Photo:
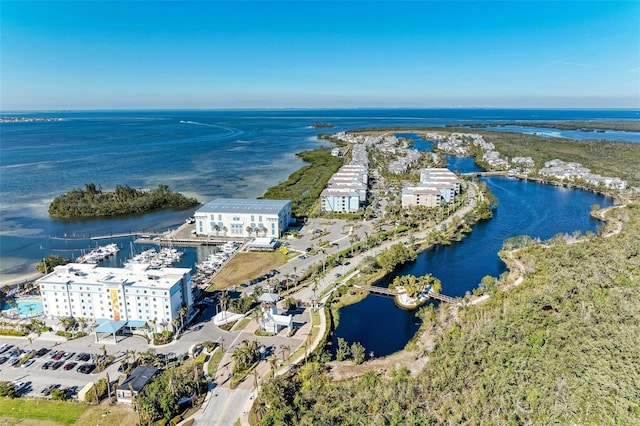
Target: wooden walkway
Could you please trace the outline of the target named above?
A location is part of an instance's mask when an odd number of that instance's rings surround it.
[[[144,235],[145,236],[156,237],[164,234],[149,232],[144,232],[130,232],[113,234],[105,235],[92,236],[91,234],[85,235],[76,236],[75,234],[72,236],[67,236],[66,234],[63,236],[48,236],[52,240],[65,240],[69,241],[76,240],[101,240],[105,239],[118,238],[140,236]]]
[[[394,297],[402,293],[395,290],[383,287],[373,286],[364,286],[355,284],[354,287],[368,291],[372,293],[386,296],[390,296]],[[456,299],[450,296],[430,291],[427,294],[430,298],[444,302],[454,304],[459,303]]]

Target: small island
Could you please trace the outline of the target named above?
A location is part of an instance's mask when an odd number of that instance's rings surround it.
[[[156,189],[147,191],[132,188],[128,186],[117,185],[113,192],[104,192],[93,183],[85,184],[85,189],[77,188],[55,198],[49,207],[48,212],[51,217],[65,219],[114,216],[143,213],[165,208],[186,208],[193,207],[199,204],[198,199],[186,197],[179,193],[172,192],[167,185],[159,185]]]
[[[315,122],[311,124],[312,129],[313,128],[333,128],[334,126],[333,124],[324,122]]]

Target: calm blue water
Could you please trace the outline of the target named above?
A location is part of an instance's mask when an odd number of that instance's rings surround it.
[[[95,242],[63,242],[52,240],[48,236],[89,236],[141,230],[165,230],[181,224],[193,211],[166,211],[133,217],[76,221],[51,220],[47,214],[48,205],[54,197],[90,182],[109,190],[122,183],[138,188],[153,188],[160,184],[168,184],[172,189],[206,202],[218,197],[256,197],[304,164],[295,155],[298,151],[328,145],[316,138],[316,134],[367,127],[408,126],[443,126],[447,124],[502,120],[557,120],[640,119],[640,112],[631,110],[465,110],[461,109],[415,110],[345,109],[340,110],[199,111],[67,112],[22,114],[64,118],[62,122],[0,124],[0,279],[4,280],[34,271],[38,260],[53,252],[61,254],[94,246]],[[312,129],[309,124],[322,120],[336,125],[333,129]],[[115,240],[127,248],[129,240]],[[593,133],[586,132],[584,138],[593,137]],[[4,111],[1,115],[14,115]]]
[[[499,205],[492,219],[475,225],[472,232],[463,240],[448,246],[438,246],[420,254],[415,262],[403,266],[377,285],[386,286],[397,276],[410,274],[420,276],[430,273],[441,280],[443,293],[454,297],[461,296],[477,287],[482,278],[487,275],[498,276],[507,269],[497,255],[505,239],[513,236],[526,235],[548,239],[559,233],[571,233],[576,230],[596,232],[600,223],[589,216],[590,207],[594,204],[611,205],[611,200],[589,192],[565,189],[509,178],[487,178],[486,182],[499,200]],[[350,342],[358,341],[377,356],[384,356],[402,349],[413,336],[418,327],[413,320],[415,312],[398,309],[391,298],[370,295],[361,302],[340,309],[340,322],[334,333],[334,348],[337,343],[337,337],[341,337]]]
[[[596,232],[600,222],[591,218],[589,214],[592,204],[607,206],[612,204],[611,200],[596,194],[519,180],[512,178],[495,177],[483,179],[500,202],[491,220],[478,223],[466,238],[449,246],[436,246],[420,254],[415,262],[403,266],[376,284],[385,287],[396,277],[410,274],[416,276],[431,274],[441,280],[444,294],[456,297],[461,296],[477,287],[483,277],[487,275],[497,277],[507,269],[497,254],[506,238],[521,235],[528,235],[534,238],[548,239],[559,233],[571,233],[575,230]],[[392,298],[370,295],[361,302],[341,309],[339,326],[335,330],[333,338],[333,349],[337,344],[337,338],[342,337],[351,343],[357,341],[364,345],[368,353],[372,351],[375,356],[384,356],[402,349],[420,327],[414,319],[416,311],[406,311],[396,307]],[[481,171],[470,157],[445,156],[450,169],[463,173]],[[429,151],[432,144],[411,134],[397,134],[412,140],[416,149]]]
[[[640,142],[640,133],[636,132],[613,131],[609,130],[602,132],[588,132],[577,130],[562,130],[550,128],[519,126],[488,126],[486,130],[532,134],[544,137],[556,137],[574,139],[590,139],[612,141]]]

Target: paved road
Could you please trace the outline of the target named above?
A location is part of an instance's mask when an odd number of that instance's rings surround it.
[[[240,344],[244,339],[255,340],[277,353],[282,345],[290,345],[293,353],[304,340],[309,327],[303,332],[299,332],[292,338],[280,336],[272,337],[256,337],[249,325],[244,331],[224,331],[214,325],[212,319],[218,307],[212,304],[189,329],[178,340],[168,345],[154,348],[158,353],[185,353],[194,344],[208,340],[215,341],[219,339],[224,342],[225,359],[229,360],[234,347]],[[232,425],[239,417],[246,420],[245,414],[252,402],[252,380],[247,381],[237,389],[231,391],[219,377],[203,408],[194,417],[196,424],[209,425]],[[109,354],[134,350],[140,352],[150,348],[142,337],[119,337],[116,345],[111,338],[105,338],[96,343],[93,335],[70,341],[50,333],[46,333],[30,342],[25,338],[0,336],[0,343],[10,343],[25,348],[36,348],[44,347],[71,352],[82,352],[101,353],[103,344]],[[47,360],[46,356],[27,368],[14,368],[6,364],[0,365],[0,376],[4,380],[32,381],[31,394],[38,396],[43,388],[52,383],[59,383],[63,386],[83,386],[108,374],[113,381],[119,374],[117,370],[119,362],[114,363],[104,373],[85,375],[74,370],[43,370],[39,367]],[[290,248],[302,251],[307,247],[315,248],[313,234],[313,229],[326,229],[330,234],[321,238],[325,241],[338,243],[325,251],[327,256],[351,245],[349,233],[353,233],[364,239],[366,233],[373,233],[366,221],[354,226],[343,221],[316,219],[303,229],[312,231],[303,233],[303,238],[289,241]],[[317,294],[327,293],[349,274],[358,274],[355,268],[366,256],[374,256],[399,241],[390,241],[348,260],[350,264],[326,270],[325,276],[320,279]],[[300,275],[309,267],[322,261],[322,253],[302,259],[296,258],[279,268],[281,277],[295,273]],[[461,217],[473,208],[480,194],[475,184],[470,184],[469,203],[453,215]],[[302,300],[311,300],[314,294],[309,286],[296,292],[295,297]],[[293,320],[300,325],[310,323],[308,313],[298,313]],[[262,377],[269,368],[264,360],[259,369]],[[424,238],[431,229],[427,229],[413,236],[419,239]],[[336,272],[343,276],[336,278]],[[453,219],[446,219],[445,224]],[[321,318],[324,325],[326,319]]]

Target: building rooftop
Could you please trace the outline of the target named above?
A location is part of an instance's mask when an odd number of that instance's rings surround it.
[[[127,379],[118,386],[118,389],[123,389],[127,390],[132,389],[136,393],[140,392],[146,384],[150,382],[153,376],[158,372],[158,368],[151,366],[137,366],[131,373]]]
[[[144,287],[155,287],[161,289],[169,289],[185,275],[192,271],[188,268],[169,268],[151,269],[149,264],[134,264],[124,268],[102,267],[92,264],[69,263],[55,268],[53,272],[37,280],[42,284],[108,284]]]
[[[247,199],[240,199],[218,198],[206,204],[196,211],[196,214],[201,213],[250,213],[277,214],[291,202],[290,200]]]

